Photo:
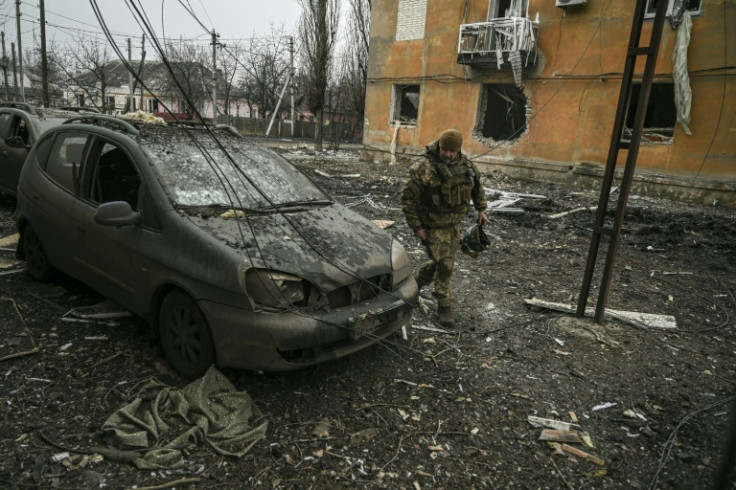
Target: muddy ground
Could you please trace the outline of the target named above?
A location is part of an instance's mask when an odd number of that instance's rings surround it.
[[[269,423],[266,435],[242,458],[222,456],[203,444],[186,455],[186,465],[175,470],[139,470],[131,464],[95,455],[94,447],[108,447],[101,426],[110,414],[132,400],[143,382],[153,378],[178,388],[187,384],[171,372],[144,325],[132,319],[117,319],[114,324],[69,322],[62,319],[69,308],[96,304],[102,297],[66,276],[44,284],[34,282],[16,265],[0,271],[0,359],[0,486],[4,488],[271,488],[275,489],[368,488],[683,489],[712,488],[722,457],[730,406],[736,394],[736,323],[736,212],[718,206],[702,207],[637,196],[631,198],[607,307],[674,317],[676,328],[646,328],[615,319],[598,323],[559,311],[528,306],[531,298],[574,305],[580,290],[593,221],[592,211],[577,211],[555,218],[555,214],[596,205],[597,193],[485,174],[486,188],[540,196],[524,198],[512,206],[523,212],[491,212],[492,248],[477,259],[459,255],[454,282],[458,328],[451,332],[434,331],[434,305],[427,291],[405,333],[351,357],[292,374],[223,371],[236,388],[248,392]],[[313,156],[308,150],[280,149],[338,200],[372,219],[395,221],[387,230],[404,243],[415,266],[424,261],[424,253],[402,220],[398,198],[408,168],[404,165],[367,165],[351,150]],[[576,424],[571,428],[589,436],[564,447],[539,439],[544,429],[528,422],[531,415]],[[12,199],[0,199],[0,237],[15,234]],[[12,259],[12,246],[4,245],[1,257]],[[591,297],[595,299],[599,282],[597,274]]]

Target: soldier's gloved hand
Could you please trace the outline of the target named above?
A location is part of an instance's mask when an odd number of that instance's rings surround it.
[[[478,215],[478,225],[483,226],[489,223],[489,220],[486,215],[485,211],[481,211]]]
[[[427,240],[427,234],[425,229],[420,229],[415,232],[415,236],[421,240],[423,242]]]

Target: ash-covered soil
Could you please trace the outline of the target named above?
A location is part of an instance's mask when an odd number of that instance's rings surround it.
[[[385,343],[344,359],[298,372],[280,374],[223,370],[237,389],[247,391],[269,422],[267,435],[242,458],[222,456],[203,444],[187,454],[184,467],[173,470],[138,470],[131,464],[95,454],[94,447],[109,447],[100,426],[114,411],[131,401],[145,381],[154,378],[179,389],[188,383],[170,371],[145,325],[133,319],[117,319],[114,324],[70,322],[63,319],[71,307],[94,305],[103,298],[67,276],[48,283],[33,282],[17,265],[1,269],[0,328],[0,485],[4,488],[271,488],[275,489],[364,488],[694,489],[711,488],[719,471],[736,389],[736,323],[736,211],[714,207],[702,207],[636,196],[630,199],[607,307],[674,317],[676,328],[647,327],[609,318],[599,323],[564,312],[530,306],[524,300],[535,299],[575,306],[580,291],[594,216],[597,194],[488,174],[482,178],[487,188],[528,195],[511,206],[519,212],[490,212],[492,248],[476,259],[459,254],[453,282],[458,329],[437,332],[434,303],[428,290],[408,327]],[[353,151],[314,153],[287,147],[279,149],[338,200],[374,220],[395,222],[387,229],[405,245],[415,267],[425,260],[424,252],[404,222],[398,201],[408,166],[363,163]],[[570,423],[582,442],[553,443],[539,439],[545,429],[529,423],[530,415]],[[0,237],[14,234],[13,199],[0,199]],[[602,246],[591,298],[595,302],[606,248]],[[13,260],[12,246],[3,246],[0,258]]]

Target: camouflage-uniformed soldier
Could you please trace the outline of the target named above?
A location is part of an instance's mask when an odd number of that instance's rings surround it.
[[[482,226],[488,223],[486,215],[487,201],[476,166],[461,153],[462,134],[454,129],[448,129],[441,134],[440,138],[427,146],[425,158],[411,166],[410,175],[401,195],[402,208],[409,226],[425,246],[429,259],[418,271],[416,278],[420,288],[434,281],[434,294],[438,303],[438,318],[441,325],[450,328],[455,326],[451,308],[453,296],[449,286],[456,256],[460,242],[460,224],[468,212],[471,198],[478,215],[478,224]]]

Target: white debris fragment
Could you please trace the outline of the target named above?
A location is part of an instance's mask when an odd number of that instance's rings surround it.
[[[544,418],[530,415],[528,418],[528,422],[532,425],[536,427],[545,427],[554,429],[559,430],[564,430],[566,431],[571,430],[572,427],[580,427],[578,424],[570,423],[553,419]]]
[[[617,403],[613,402],[608,402],[601,404],[597,405],[592,408],[592,411],[597,411],[607,409],[617,405]]]
[[[625,416],[631,418],[638,418],[642,420],[642,421],[646,421],[647,420],[645,416],[631,409],[628,409],[623,412],[624,417]]]
[[[51,458],[53,462],[57,462],[57,463],[66,459],[70,457],[70,453],[68,452],[63,452],[59,453],[53,454]]]

